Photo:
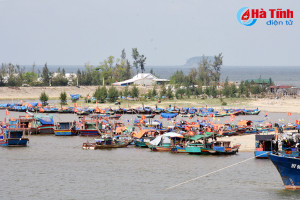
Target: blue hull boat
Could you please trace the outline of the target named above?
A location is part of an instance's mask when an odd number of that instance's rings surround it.
[[[285,189],[297,190],[300,189],[300,159],[297,157],[288,157],[284,155],[269,154],[269,157],[277,169],[281,176]]]
[[[24,133],[23,131],[13,130],[5,130],[5,132],[0,135],[0,146],[8,147],[21,146],[27,146],[29,139],[24,137]]]

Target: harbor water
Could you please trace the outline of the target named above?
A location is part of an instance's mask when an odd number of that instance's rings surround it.
[[[300,191],[288,191],[284,189],[279,173],[269,160],[259,160],[253,159],[204,177],[191,181],[190,180],[253,157],[253,152],[240,152],[236,155],[228,156],[205,156],[178,154],[163,152],[152,152],[148,149],[143,149],[132,147],[108,150],[81,150],[82,143],[88,140],[93,142],[93,138],[88,138],[76,136],[72,137],[59,137],[52,135],[29,135],[30,141],[28,147],[14,148],[0,148],[0,167],[1,171],[0,188],[0,199],[18,200],[23,199],[37,200],[44,199],[62,199],[66,200],[89,199],[232,199],[271,199],[275,200],[292,199],[299,199]],[[300,119],[300,115],[289,116],[285,113],[268,113],[268,120],[273,122],[284,117],[286,121]],[[79,118],[72,114],[54,115],[54,121],[71,121]],[[235,120],[239,120],[243,118],[264,119],[264,112],[257,116],[237,116]],[[122,116],[121,120],[126,124],[134,116]],[[167,190],[165,189],[186,181],[190,181],[175,188]],[[16,117],[22,113],[10,112],[11,116]],[[5,116],[5,111],[1,110],[0,115],[2,120]],[[225,121],[230,118],[220,118]],[[163,123],[169,123],[166,119]]]

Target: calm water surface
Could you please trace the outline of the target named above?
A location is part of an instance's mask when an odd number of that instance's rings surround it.
[[[0,188],[0,199],[77,199],[188,199],[275,199],[300,199],[300,192],[284,190],[280,176],[270,160],[256,160],[252,159],[244,163],[224,170],[203,178],[193,181],[170,190],[165,190],[166,188],[244,160],[253,157],[253,152],[240,152],[236,155],[230,156],[202,156],[175,154],[164,152],[152,152],[148,149],[141,149],[133,147],[109,150],[82,150],[80,145],[88,139],[79,136],[71,137],[58,137],[50,135],[31,135],[28,147],[20,148],[0,148],[0,167],[1,171]],[[269,113],[269,121],[285,117],[286,121],[300,118],[300,115],[292,115],[289,120],[286,113]],[[75,119],[76,115],[55,115],[54,120],[68,121]],[[239,116],[236,120],[243,118],[264,119],[264,113],[257,116]],[[132,117],[126,118],[122,117],[123,121],[127,123]],[[1,120],[4,118],[4,111],[0,111]],[[20,114],[11,111],[11,115],[16,116]]]

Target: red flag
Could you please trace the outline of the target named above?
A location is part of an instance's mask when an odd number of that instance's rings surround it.
[[[9,115],[9,112],[6,108],[6,115]]]
[[[292,113],[288,112],[288,116],[291,116],[291,114]]]

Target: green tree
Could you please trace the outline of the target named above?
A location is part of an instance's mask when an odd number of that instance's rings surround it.
[[[137,68],[136,69],[136,73],[138,74],[139,61],[138,62],[139,57],[139,53],[137,49],[138,48],[132,48],[132,58],[134,59],[133,63],[133,67]]]
[[[47,63],[45,63],[45,64],[42,71],[43,85],[45,86],[49,86],[50,82],[50,74],[49,70],[47,66]]]
[[[216,85],[213,85],[210,90],[211,90],[211,95],[214,97],[212,98],[216,98],[218,94],[217,90]]]
[[[185,92],[187,97],[190,98],[192,92],[191,91],[190,87],[186,87],[186,91]]]
[[[142,73],[144,73],[145,69],[145,65],[146,57],[143,55],[140,56],[138,61],[141,68]]]
[[[112,86],[111,86],[108,91],[108,97],[110,101],[111,102],[115,102],[118,98],[118,92],[116,88]]]
[[[134,98],[138,98],[139,96],[139,89],[135,86],[134,85],[131,91],[131,96]]]
[[[105,86],[101,87],[99,86],[96,90],[94,94],[94,96],[100,103],[104,103],[107,96],[107,90]]]
[[[225,81],[223,91],[223,95],[227,97],[227,98],[230,97],[231,91],[228,80],[228,76]]]
[[[152,92],[152,97],[158,96],[157,95],[157,93],[156,86],[154,86]]]
[[[211,94],[210,87],[206,87],[204,93],[208,96],[212,95]]]
[[[62,105],[66,105],[67,103],[67,95],[65,91],[60,93],[60,99],[59,97],[61,106],[62,108]]]
[[[126,99],[130,93],[127,85],[124,90],[123,96],[124,95]]]
[[[253,85],[250,90],[252,94],[259,94],[260,92],[260,87],[257,85]]]
[[[215,81],[215,83],[218,83],[220,79],[221,65],[222,67],[223,61],[222,62],[223,58],[222,53],[221,53],[216,56],[214,56],[214,62],[212,64],[212,70],[213,68],[212,73],[213,81]]]
[[[238,92],[240,95],[240,96],[245,94],[246,93],[246,89],[244,81],[241,81],[240,85],[239,86]]]
[[[43,107],[44,106],[48,104],[47,102],[49,98],[47,94],[46,95],[45,91],[43,91],[40,96],[40,98],[39,98],[42,103]]]
[[[237,89],[235,84],[231,84],[230,89],[230,95],[232,98],[236,97]]]
[[[150,89],[148,89],[148,91],[146,95],[148,98],[152,99],[153,95],[152,94],[153,91]]]
[[[160,97],[162,97],[167,95],[167,91],[165,85],[163,85],[161,86]]]
[[[169,99],[173,99],[174,96],[172,90],[170,86],[169,86],[167,90],[167,96]]]

